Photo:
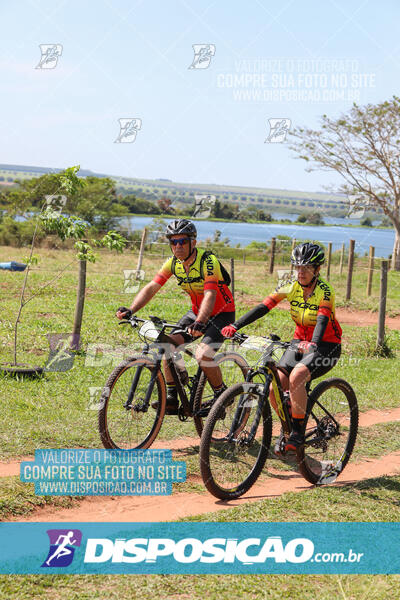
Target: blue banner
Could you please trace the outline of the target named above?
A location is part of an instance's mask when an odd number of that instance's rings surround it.
[[[239,574],[400,574],[400,523],[209,523],[0,523],[0,573],[5,574],[157,574]]]

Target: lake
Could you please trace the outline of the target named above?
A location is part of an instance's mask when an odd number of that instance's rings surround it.
[[[368,254],[370,244],[375,247],[375,256],[385,258],[392,252],[394,240],[394,229],[378,229],[362,227],[344,227],[339,225],[323,226],[306,226],[299,224],[255,224],[236,222],[229,222],[207,221],[195,221],[198,232],[198,239],[203,240],[212,236],[216,230],[221,231],[221,238],[229,238],[231,247],[239,243],[244,247],[253,241],[267,242],[273,237],[284,235],[299,239],[311,239],[325,244],[332,242],[333,251],[340,249],[342,242],[348,247],[350,238],[355,240],[355,250],[359,255]],[[130,225],[134,230],[140,230],[151,223],[153,217],[128,217]],[[166,223],[172,219],[167,218]]]

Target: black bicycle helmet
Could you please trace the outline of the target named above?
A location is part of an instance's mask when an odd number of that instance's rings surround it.
[[[195,225],[190,221],[186,219],[176,219],[171,222],[168,225],[165,232],[166,237],[169,239],[171,236],[179,234],[184,234],[192,238],[197,238],[197,231]]]
[[[298,266],[307,265],[318,266],[322,264],[325,260],[325,256],[323,248],[317,244],[308,242],[306,243],[300,244],[293,249],[291,257],[291,264]]]

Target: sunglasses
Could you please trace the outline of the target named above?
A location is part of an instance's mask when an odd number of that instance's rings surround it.
[[[170,239],[170,244],[173,246],[178,246],[176,245],[182,246],[189,242],[189,238],[179,238],[177,239]]]

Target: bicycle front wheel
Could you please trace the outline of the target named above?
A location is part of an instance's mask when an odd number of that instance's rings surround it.
[[[166,399],[166,389],[164,377],[160,369],[155,375],[151,397],[148,406],[143,402],[149,387],[152,376],[156,368],[155,362],[145,356],[127,359],[114,369],[106,383],[102,393],[98,421],[100,437],[105,449],[144,449],[149,448],[156,438],[161,427],[165,413]],[[129,398],[133,385],[135,389],[132,398]],[[157,401],[156,408],[151,406]]]
[[[305,422],[305,446],[297,451],[297,458],[300,471],[305,479],[311,483],[319,485],[333,483],[346,465],[354,448],[358,427],[358,407],[356,397],[353,389],[345,380],[337,378],[330,378],[319,383],[310,395],[308,413]]]
[[[221,370],[223,381],[228,388],[234,384],[245,379],[249,366],[245,359],[240,355],[234,352],[218,353],[214,358],[214,362]],[[202,404],[212,401],[214,396],[214,392],[204,372],[202,372],[198,383],[193,405],[194,417],[194,421],[198,435],[201,437],[204,426],[205,419],[196,415]]]
[[[257,479],[263,469],[271,442],[272,428],[272,418],[268,400],[263,397],[257,384],[243,382],[234,385],[224,392],[212,408],[205,425],[200,444],[200,469],[204,483],[209,492],[218,498],[225,500],[237,498],[247,492]]]

